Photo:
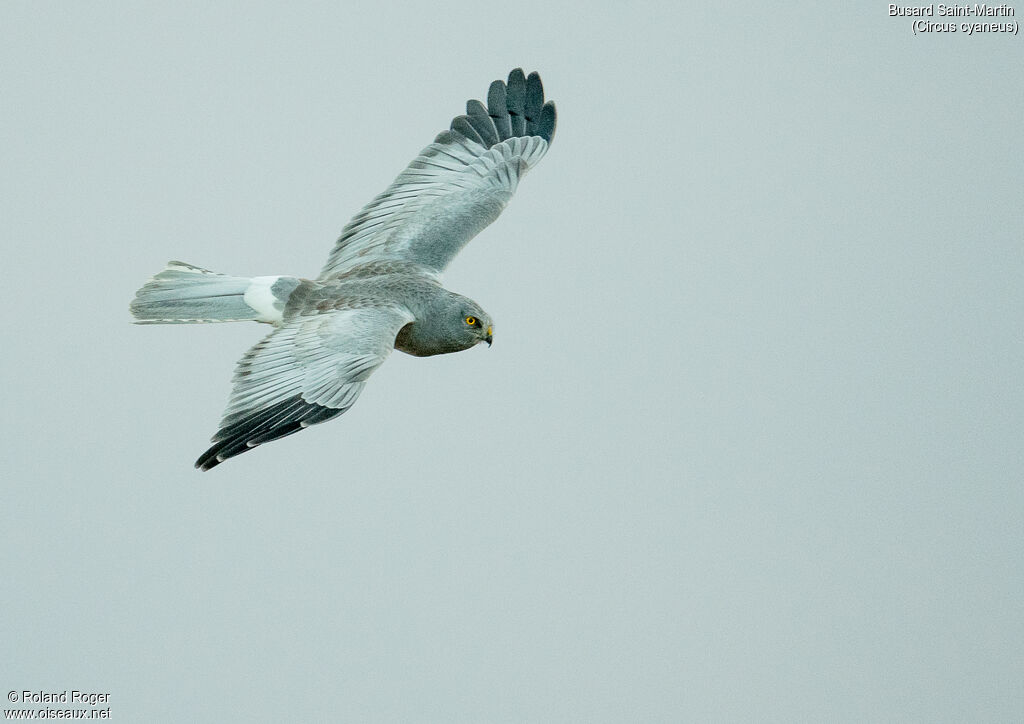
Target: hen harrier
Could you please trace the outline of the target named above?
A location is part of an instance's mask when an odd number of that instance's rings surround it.
[[[353,405],[372,373],[394,348],[418,357],[462,351],[484,341],[491,345],[493,328],[490,316],[475,302],[442,287],[439,274],[475,235],[496,219],[512,197],[520,178],[543,158],[555,132],[556,114],[554,103],[545,101],[540,75],[514,69],[506,83],[496,79],[490,86],[486,106],[477,100],[467,101],[466,114],[455,118],[390,185],[345,226],[317,280],[285,276],[233,277],[174,261],[139,290],[129,308],[139,324],[258,321],[276,328],[243,356],[236,367],[230,399],[212,445],[194,464],[207,471],[231,457],[340,415]]]

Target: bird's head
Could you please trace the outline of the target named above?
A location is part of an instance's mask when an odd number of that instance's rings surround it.
[[[453,321],[458,330],[456,334],[469,347],[484,341],[490,346],[493,338],[493,323],[489,315],[485,312],[475,303],[461,305],[458,311],[458,318]]]

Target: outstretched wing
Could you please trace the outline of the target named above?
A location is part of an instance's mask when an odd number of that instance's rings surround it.
[[[382,364],[393,348],[396,335],[413,317],[408,311],[397,307],[367,307],[296,316],[251,348],[238,363],[234,377],[234,387],[218,431],[211,439],[214,444],[195,462],[198,469],[209,470],[225,460],[262,444],[294,433],[337,416],[352,406],[374,370]]]
[[[491,84],[486,108],[480,101],[468,100],[466,114],[453,119],[450,130],[439,134],[383,193],[379,195],[346,225],[320,275],[321,280],[368,261],[400,260],[418,263],[441,272],[469,240],[496,219],[514,194],[520,178],[543,157],[554,135],[557,114],[553,102],[545,102],[540,76],[535,72],[525,77],[521,68],[511,71],[507,84],[497,79]]]

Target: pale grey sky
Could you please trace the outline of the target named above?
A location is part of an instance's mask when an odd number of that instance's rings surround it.
[[[2,604],[0,686],[7,690],[109,692],[112,718],[127,722],[230,721],[1020,721],[1024,716],[1024,454],[1024,292],[1021,36],[913,34],[910,19],[888,17],[886,3],[798,3],[776,8],[712,4],[498,4],[5,3],[0,8],[0,226],[4,263]],[[393,354],[346,416],[200,473],[192,470],[226,403],[234,361],[267,330],[257,324],[134,327],[126,309],[135,289],[170,258],[237,275],[317,273],[342,225],[493,80],[517,66],[539,71],[560,112],[557,138],[502,217],[465,250],[446,275],[447,287],[476,299],[496,320],[495,347],[422,360]]]

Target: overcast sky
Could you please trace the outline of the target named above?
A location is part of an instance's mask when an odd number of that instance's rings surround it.
[[[3,3],[0,7],[0,240],[3,251],[3,454],[1,691],[103,691],[117,721],[677,722],[682,721],[1019,721],[1024,718],[1024,389],[1023,40],[1011,34],[914,34],[910,18],[889,18],[887,3],[788,3],[785,9],[712,3],[580,4]],[[255,324],[132,326],[127,308],[135,290],[170,258],[237,275],[316,275],[341,227],[474,98],[516,66],[539,71],[560,112],[556,140],[504,213],[448,269],[446,286],[478,301],[496,320],[494,347],[421,360],[395,353],[347,415],[200,473],[191,466],[218,425],[236,360],[268,330]]]

